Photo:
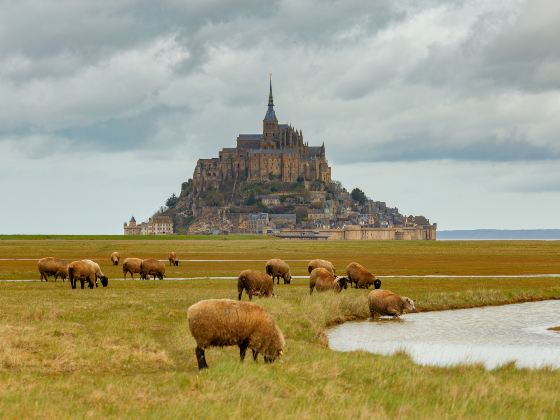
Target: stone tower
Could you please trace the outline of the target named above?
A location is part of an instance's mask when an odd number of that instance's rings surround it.
[[[275,114],[274,107],[272,91],[271,83],[271,79],[270,77],[269,99],[268,104],[268,108],[265,117],[263,121],[263,136],[264,144],[265,148],[274,148],[275,141],[277,137],[278,129],[278,121]]]

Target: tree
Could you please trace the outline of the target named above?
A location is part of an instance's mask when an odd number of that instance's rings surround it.
[[[170,208],[175,206],[176,205],[178,201],[178,197],[173,193],[166,201],[166,206]]]
[[[360,204],[364,204],[367,200],[367,198],[365,194],[362,190],[358,188],[354,188],[351,193],[351,197],[353,201],[357,202]]]

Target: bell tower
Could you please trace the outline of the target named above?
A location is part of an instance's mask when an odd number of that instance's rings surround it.
[[[275,147],[275,140],[277,136],[278,130],[278,121],[275,114],[274,107],[272,91],[271,80],[271,75],[270,75],[269,98],[268,104],[268,108],[263,122],[263,139],[266,146],[271,148]]]

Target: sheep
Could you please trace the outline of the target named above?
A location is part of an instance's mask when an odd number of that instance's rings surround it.
[[[164,263],[160,261],[155,259],[146,259],[142,260],[140,268],[140,275],[143,280],[149,279],[149,275],[154,276],[154,281],[157,277],[158,279],[163,280],[165,272],[165,268]]]
[[[88,259],[81,260],[90,266],[95,274],[95,286],[98,287],[97,280],[100,279],[103,287],[107,287],[108,283],[108,278],[103,273],[100,268],[99,264],[93,261]]]
[[[312,294],[315,288],[318,292],[332,290],[338,293],[347,288],[348,279],[345,277],[336,277],[330,273],[328,269],[321,267],[313,269],[310,275],[310,294]]]
[[[267,262],[265,267],[266,269],[266,273],[271,276],[274,282],[275,277],[277,280],[277,284],[279,284],[280,277],[284,279],[284,284],[291,284],[291,278],[290,268],[288,264],[284,261],[280,259],[272,259]]]
[[[369,286],[373,284],[375,288],[375,283],[376,277],[368,271],[363,266],[356,262],[352,262],[346,267],[346,271],[350,284],[354,284],[356,288],[369,288]]]
[[[79,261],[74,261],[68,264],[68,275],[72,290],[76,288],[76,281],[79,280],[81,285],[81,289],[84,289],[84,284],[87,279],[88,283],[89,283],[88,288],[93,289],[95,281],[96,276],[94,267],[90,264],[82,260],[77,260]]]
[[[119,262],[121,257],[120,258],[120,253],[115,251],[115,252],[112,253],[110,257],[111,261],[114,266],[118,266]]]
[[[248,269],[241,272],[238,278],[238,300],[240,300],[244,289],[249,296],[249,300],[252,300],[253,295],[270,297],[274,295],[273,289],[274,285],[273,279],[266,273],[254,270]]]
[[[257,361],[258,354],[262,353],[265,363],[271,363],[282,355],[285,344],[284,336],[273,319],[262,307],[250,302],[240,302],[228,299],[211,299],[199,301],[188,308],[187,315],[190,331],[196,342],[195,352],[199,370],[209,368],[205,358],[205,349],[209,347],[218,346],[222,347],[236,345],[240,348],[240,361],[244,360],[247,348],[251,348],[254,361]]]
[[[309,262],[308,267],[308,272],[310,275],[312,271],[316,268],[321,267],[326,269],[333,275],[335,275],[335,268],[333,264],[329,261],[321,259],[314,259]]]
[[[56,282],[59,276],[62,278],[63,282],[66,280],[68,274],[67,269],[67,264],[66,262],[55,257],[46,257],[38,260],[38,268],[41,277],[41,281],[48,281],[48,276],[54,276]]]
[[[368,304],[371,317],[374,319],[378,316],[388,315],[397,318],[404,312],[417,312],[415,306],[414,301],[407,297],[402,297],[388,290],[372,290],[368,295]]]
[[[178,260],[175,252],[173,251],[169,253],[168,258],[170,265],[177,266],[179,265],[179,260]]]
[[[127,258],[123,261],[122,266],[122,267],[124,278],[125,280],[126,278],[127,273],[130,273],[131,278],[134,279],[134,273],[140,273],[141,269],[141,267],[142,259],[136,258]]]

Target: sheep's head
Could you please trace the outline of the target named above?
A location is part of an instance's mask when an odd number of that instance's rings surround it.
[[[402,308],[408,312],[417,312],[416,308],[413,300],[407,297],[402,297],[402,301],[404,305],[404,308]]]
[[[179,260],[175,260],[175,266],[178,266],[179,264]]]
[[[290,273],[288,273],[284,279],[286,284],[290,284],[291,282],[292,277]]]
[[[108,283],[108,277],[104,276],[103,275],[100,279],[103,287],[107,287]]]
[[[264,359],[265,363],[271,363],[275,361],[275,360],[279,358],[283,355],[283,351],[282,349],[278,349],[272,356],[270,355],[264,355]]]
[[[377,279],[375,279],[373,283],[374,287],[374,289],[378,289],[381,288],[381,280]]]
[[[349,281],[347,277],[338,277],[336,280],[338,283],[341,289],[347,289],[348,287],[348,281]]]

